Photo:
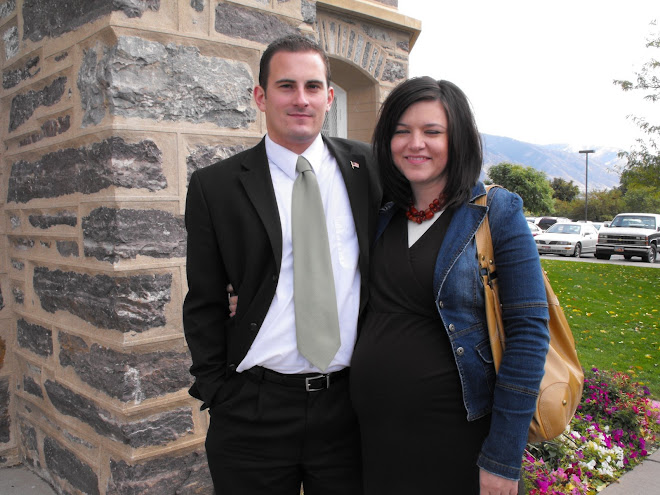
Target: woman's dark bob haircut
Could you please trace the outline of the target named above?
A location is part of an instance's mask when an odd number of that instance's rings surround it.
[[[402,208],[408,208],[412,197],[412,192],[409,182],[394,164],[391,151],[391,141],[397,126],[402,116],[411,105],[424,101],[437,101],[441,103],[447,115],[448,125],[448,160],[445,172],[447,179],[444,191],[447,200],[446,207],[453,207],[469,201],[472,187],[477,183],[482,169],[482,142],[469,101],[461,89],[451,82],[443,80],[438,81],[430,77],[417,77],[405,81],[397,86],[389,95],[381,108],[373,137],[373,150],[379,165],[385,200],[394,202]]]

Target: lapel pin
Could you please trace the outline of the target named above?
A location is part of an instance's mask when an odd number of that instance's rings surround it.
[[[352,168],[354,169],[359,168],[359,163],[352,161],[350,163]]]

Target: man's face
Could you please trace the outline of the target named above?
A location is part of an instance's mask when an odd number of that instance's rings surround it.
[[[298,52],[290,52],[283,51],[275,53],[270,62],[267,88],[255,87],[254,95],[257,106],[265,114],[268,134],[274,142],[298,154],[302,153],[314,140],[321,130],[326,113],[331,107],[335,91],[327,86],[325,66],[320,55],[314,51]]]

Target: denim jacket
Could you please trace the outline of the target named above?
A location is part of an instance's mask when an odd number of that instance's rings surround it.
[[[470,421],[492,413],[490,431],[481,448],[478,465],[486,471],[513,480],[519,479],[523,452],[526,445],[529,425],[534,412],[549,342],[547,302],[539,257],[536,246],[522,211],[522,201],[519,196],[501,188],[491,190],[487,207],[473,204],[476,198],[487,192],[480,181],[472,190],[472,199],[455,210],[436,261],[434,275],[434,290],[436,306],[451,344],[461,381],[465,410]],[[506,336],[506,346],[499,372],[495,372],[488,334],[484,305],[484,293],[477,260],[475,233],[488,211]],[[383,232],[396,209],[391,203],[382,209],[377,237]]]

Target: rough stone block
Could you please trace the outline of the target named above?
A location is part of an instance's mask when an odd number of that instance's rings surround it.
[[[79,458],[72,452],[64,447],[57,441],[50,437],[45,437],[43,447],[46,464],[51,473],[66,481],[86,495],[100,495],[98,478],[92,467]]]
[[[387,30],[373,24],[363,23],[361,25],[363,29],[365,34],[371,39],[383,42],[385,44],[391,43],[392,39],[390,34]]]
[[[92,276],[75,272],[66,272],[59,270],[52,271],[44,267],[36,267],[34,271],[33,287],[43,309],[51,313],[61,310],[69,312],[97,327],[129,332],[142,332],[154,327],[164,326],[166,322],[164,308],[171,298],[172,274],[141,275],[114,277],[103,275]]]
[[[197,47],[164,44],[135,37],[121,36],[114,47],[106,48],[104,55],[98,63],[96,51],[91,49],[85,52],[77,82],[83,107],[83,126],[95,125],[101,122],[107,109],[114,115],[155,120],[182,121],[197,123],[212,122],[220,127],[245,128],[256,119],[256,111],[252,106],[252,89],[254,84],[249,67],[246,63],[201,55]]]
[[[10,431],[11,421],[9,407],[10,396],[9,391],[9,378],[5,377],[5,378],[0,379],[0,443],[7,443],[10,439]]]
[[[190,6],[197,12],[203,12],[204,8],[204,0],[190,0]]]
[[[410,51],[409,41],[398,41],[396,44],[399,49],[407,53],[411,52]]]
[[[17,55],[19,47],[19,41],[18,30],[16,26],[12,26],[2,33],[2,38],[4,43],[5,53],[5,60],[9,60]]]
[[[2,288],[0,285],[0,309],[1,311],[4,307],[4,299],[2,293]]]
[[[48,396],[54,407],[62,414],[73,417],[90,426],[99,434],[135,448],[163,445],[175,440],[194,430],[191,408],[180,408],[152,415],[140,420],[128,422],[122,422],[113,417],[112,413],[99,407],[95,403],[54,381],[48,380],[44,384]]]
[[[25,266],[24,262],[21,261],[16,259],[11,259],[11,267],[18,271],[22,271],[23,270]],[[0,292],[0,309],[2,309],[2,297]]]
[[[16,0],[7,0],[0,3],[0,20],[10,16],[15,11],[16,5]]]
[[[29,323],[22,318],[17,321],[17,341],[19,346],[32,352],[40,356],[45,357],[52,355],[53,349],[52,331],[38,325]]]
[[[382,80],[385,81],[394,82],[404,80],[407,76],[407,71],[405,65],[399,62],[391,60],[387,60],[383,72],[382,76]]]
[[[57,241],[56,244],[58,253],[64,257],[78,257],[79,255],[78,243],[74,241]]]
[[[316,15],[316,4],[317,3],[305,0],[301,0],[301,14],[304,22],[310,24],[314,24],[317,18]]]
[[[13,132],[31,117],[36,109],[42,106],[52,106],[60,101],[66,89],[67,77],[60,76],[40,91],[30,90],[24,93],[18,94],[12,98],[9,120],[9,132]]]
[[[48,229],[52,227],[61,225],[73,227],[77,226],[77,213],[70,211],[61,211],[54,214],[39,214],[41,215],[33,214],[29,215],[28,218],[30,225],[36,228],[43,229]]]
[[[24,293],[21,289],[17,287],[13,287],[12,289],[12,293],[14,300],[15,304],[23,305],[24,303]]]
[[[218,33],[237,38],[258,42],[263,44],[267,44],[280,37],[291,34],[299,34],[298,30],[294,27],[281,20],[276,16],[252,9],[241,7],[232,3],[218,3],[215,10],[215,29]]]
[[[75,30],[80,27],[114,11],[123,11],[128,18],[140,17],[148,9],[158,12],[161,0],[67,0],[65,9],[60,2],[51,0],[24,0],[23,8],[24,38],[37,42],[45,37],[58,37],[65,33]]]
[[[207,495],[213,493],[213,488],[205,453],[201,452],[194,452],[184,456],[161,456],[152,460],[138,464],[131,465],[122,460],[118,461],[111,459],[110,466],[110,477],[107,488],[107,495]]]
[[[4,71],[2,75],[3,79],[3,89],[10,89],[24,81],[30,79],[39,73],[40,69],[38,66],[40,58],[38,56],[30,58],[22,67],[16,69]]]
[[[43,392],[40,386],[32,377],[28,375],[24,375],[23,380],[23,390],[28,393],[32,395],[44,399]]]
[[[82,381],[114,398],[127,402],[131,401],[138,403],[146,399],[162,396],[166,394],[176,392],[191,385],[191,378],[188,370],[191,363],[187,352],[173,352],[123,353],[94,344],[89,347],[84,340],[79,337],[60,332],[59,337],[60,347],[59,360],[63,367],[71,366]]]
[[[378,48],[374,47],[371,56],[369,65],[366,68],[368,72],[373,73],[376,67],[376,65],[379,59],[379,52]]]
[[[33,248],[35,244],[34,240],[29,238],[17,237],[10,237],[10,241],[13,248],[19,251],[27,251]]]
[[[378,79],[380,76],[381,71],[385,62],[385,58],[381,53],[378,59],[377,65],[373,73],[375,78]]]
[[[53,137],[69,130],[70,126],[70,116],[68,115],[55,119],[50,119],[43,123],[39,131],[31,134],[19,141],[19,146],[22,147],[30,145],[40,141],[45,138]]]
[[[140,255],[158,258],[185,257],[186,249],[186,233],[183,216],[159,210],[147,210],[119,209],[102,207],[94,210],[87,216],[82,219],[84,250],[85,256],[114,263],[121,259],[130,259]]]
[[[187,183],[188,183],[193,172],[197,170],[229,157],[248,148],[246,145],[226,146],[213,146],[201,145],[194,148],[186,158],[187,172]]]
[[[355,44],[355,50],[353,54],[353,61],[356,65],[360,65],[360,58],[362,54],[365,44],[365,39],[362,35],[358,35],[357,40]]]
[[[93,194],[111,186],[130,188],[145,188],[153,192],[166,188],[167,182],[162,170],[162,153],[153,141],[146,140],[133,144],[126,143],[121,137],[113,137],[87,147],[63,149],[43,155],[41,159],[35,162],[19,161],[13,163],[9,179],[7,201],[24,203],[37,198],[52,198],[74,193]]]
[[[40,467],[38,447],[37,432],[35,428],[21,421],[19,423],[20,443],[22,447],[25,460],[28,465],[35,467]]]

